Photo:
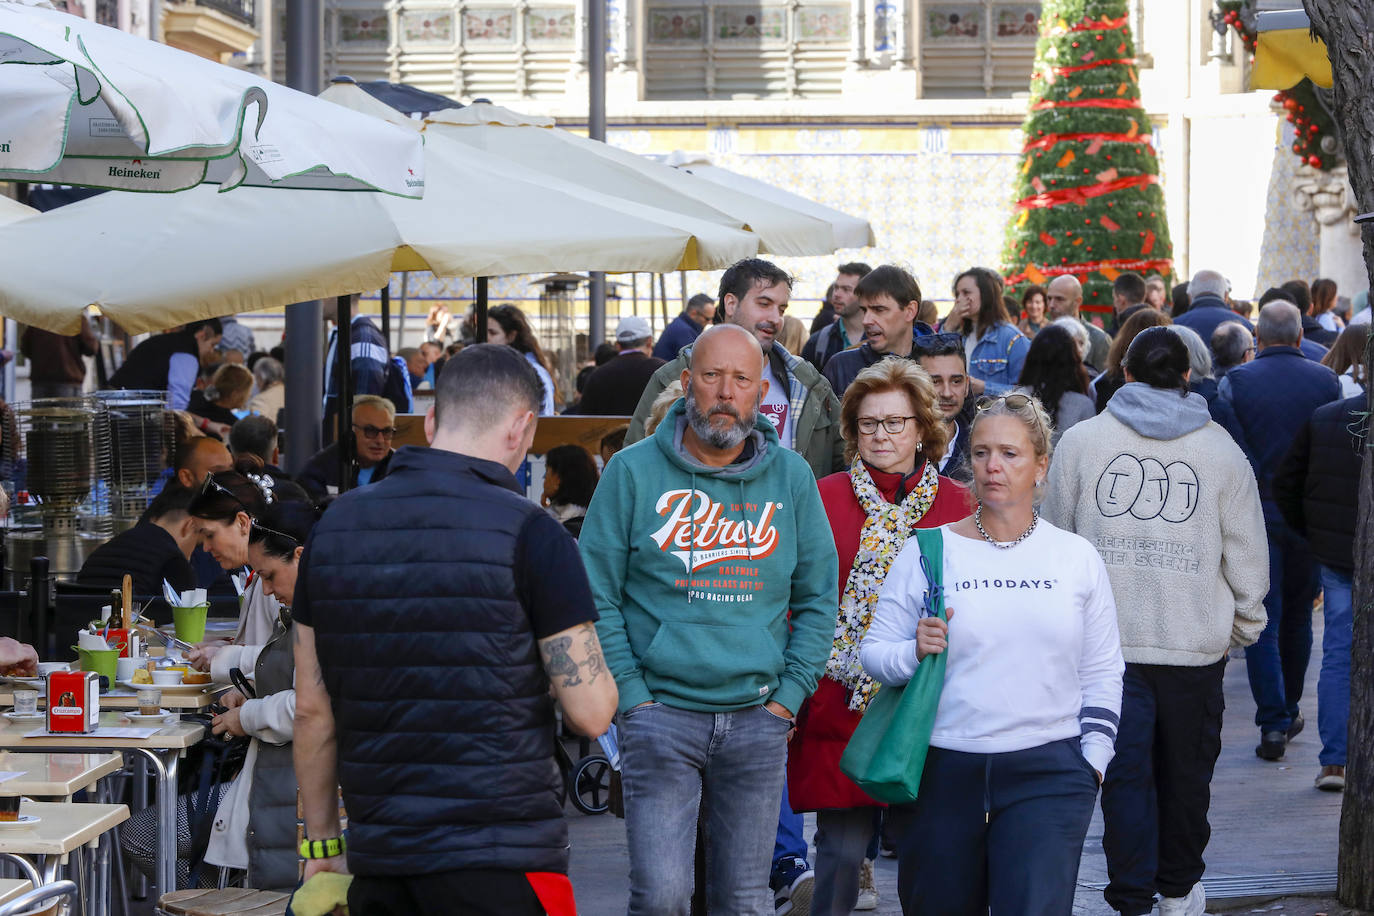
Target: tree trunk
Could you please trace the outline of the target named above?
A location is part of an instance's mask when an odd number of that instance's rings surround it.
[[[1350,712],[1346,780],[1339,839],[1338,892],[1342,905],[1374,910],[1374,455],[1367,443],[1360,482],[1359,511],[1354,552],[1354,624],[1350,676]],[[1374,212],[1374,98],[1368,88],[1374,85],[1374,3],[1369,0],[1303,0],[1314,29],[1327,44],[1334,78],[1335,114],[1342,138],[1351,181],[1360,212]],[[1360,228],[1367,271],[1374,263],[1374,224],[1366,223]],[[1366,366],[1374,369],[1374,338],[1366,355]]]

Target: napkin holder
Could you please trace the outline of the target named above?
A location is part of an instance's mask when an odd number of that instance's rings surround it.
[[[99,676],[96,672],[53,672],[49,674],[47,683],[48,691],[47,728],[49,732],[62,733],[87,733],[95,731],[99,724]]]

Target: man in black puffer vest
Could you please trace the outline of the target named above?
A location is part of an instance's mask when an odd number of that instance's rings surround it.
[[[1272,482],[1274,498],[1287,523],[1305,539],[1318,565],[1323,594],[1322,659],[1318,685],[1318,729],[1322,744],[1319,760],[1322,767],[1314,783],[1319,790],[1338,791],[1344,790],[1349,704],[1350,658],[1353,630],[1353,555],[1362,457],[1367,439],[1366,398],[1364,394],[1319,407],[1294,439]]]
[[[398,449],[385,480],[339,497],[314,529],[302,559],[294,600],[297,685],[295,760],[306,824],[306,878],[320,870],[345,871],[336,792],[341,785],[349,822],[346,869],[356,876],[348,893],[353,916],[392,914],[573,914],[562,781],[554,756],[555,720],[550,681],[568,726],[593,738],[607,730],[619,699],[595,632],[597,614],[575,543],[556,520],[520,494],[514,475],[532,441],[543,388],[529,363],[507,346],[469,346],[444,366],[426,427],[433,447]]]

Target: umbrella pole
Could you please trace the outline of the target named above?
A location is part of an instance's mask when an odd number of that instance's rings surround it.
[[[380,291],[381,307],[381,331],[382,335],[387,342],[388,351],[392,349],[392,345],[390,333],[390,278],[387,283]]]
[[[351,416],[353,398],[351,364],[351,352],[352,296],[345,295],[337,297],[337,317],[339,330],[335,350],[335,366],[339,407],[336,417],[336,436],[340,465],[339,494],[345,492],[350,488],[351,470],[353,463],[354,443]]]
[[[474,343],[486,343],[487,333],[488,289],[489,277],[476,277],[475,282],[474,325]]]

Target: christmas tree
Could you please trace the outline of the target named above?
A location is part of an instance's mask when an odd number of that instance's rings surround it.
[[[1058,275],[1073,274],[1083,284],[1085,313],[1101,312],[1111,328],[1112,282],[1122,271],[1161,275],[1172,283],[1172,254],[1151,124],[1141,104],[1133,41],[1128,22],[1128,0],[1044,0],[1031,86],[1030,110],[1024,126],[1025,145],[1003,260],[1008,287],[1016,298],[1030,284],[1044,285]]]

